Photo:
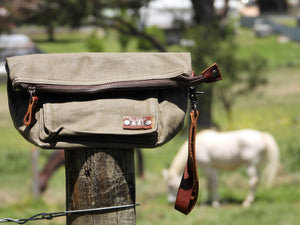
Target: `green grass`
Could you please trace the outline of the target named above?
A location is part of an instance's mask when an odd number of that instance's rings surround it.
[[[67,53],[72,52],[76,53],[81,52],[88,52],[89,50],[87,46],[86,41],[90,33],[86,32],[80,34],[77,30],[67,34],[61,33],[55,35],[55,41],[51,42],[47,41],[47,36],[44,34],[32,35],[31,39],[32,38],[38,47],[42,50],[47,53]],[[103,38],[104,46],[104,52],[121,52],[121,47],[118,41],[118,34],[113,31],[108,31]],[[136,51],[136,39],[134,37],[128,44],[125,51]]]
[[[233,108],[233,122],[229,125],[224,111],[215,99],[213,107],[213,117],[223,130],[231,129],[250,128],[267,131],[274,135],[280,148],[282,166],[273,188],[269,189],[259,186],[255,203],[249,208],[245,209],[239,205],[247,193],[247,180],[244,169],[233,172],[220,173],[220,193],[223,205],[216,209],[206,205],[207,193],[202,173],[200,170],[200,194],[196,208],[188,217],[177,212],[166,200],[166,187],[161,171],[169,167],[173,158],[181,144],[186,140],[186,133],[182,132],[174,139],[162,147],[155,149],[143,149],[145,164],[145,178],[136,178],[137,203],[142,203],[137,209],[137,224],[144,225],[152,224],[169,225],[195,224],[218,225],[253,225],[261,224],[284,225],[293,225],[299,223],[300,198],[300,162],[300,143],[299,139],[300,127],[300,77],[299,44],[291,42],[286,44],[278,44],[275,36],[262,39],[255,38],[250,30],[242,29],[238,41],[241,45],[239,54],[243,57],[255,52],[264,55],[269,60],[267,73],[268,83],[247,96],[240,96]],[[63,211],[65,207],[65,178],[64,169],[60,168],[50,181],[49,188],[40,199],[34,200],[31,196],[31,151],[34,147],[23,139],[13,127],[8,110],[5,84],[0,84],[0,178],[0,217],[25,218],[41,212]],[[40,48],[49,53],[60,52],[87,52],[85,41],[88,34],[74,33],[57,35],[57,42],[51,43],[47,42],[45,35],[36,35],[32,36]],[[121,51],[115,33],[111,31],[105,39],[105,51]],[[57,218],[51,221],[37,222],[29,222],[28,225],[39,224],[65,224],[65,218]],[[40,167],[44,165],[52,151],[41,150],[39,159]],[[134,39],[128,46],[127,51],[136,51]],[[176,45],[169,49],[175,50],[182,49]]]
[[[239,48],[238,54],[242,57],[248,56],[250,54],[256,54],[260,55],[264,57],[268,60],[268,68],[291,67],[300,65],[299,56],[300,58],[300,44],[295,42],[281,43],[278,42],[278,36],[274,35],[267,38],[256,38],[255,34],[252,30],[248,29],[239,29],[239,36],[238,40]]]

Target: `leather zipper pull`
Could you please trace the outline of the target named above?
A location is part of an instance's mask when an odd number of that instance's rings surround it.
[[[23,123],[25,126],[29,126],[33,125],[36,121],[35,116],[35,112],[38,101],[38,97],[36,96],[35,95],[35,90],[33,88],[29,88],[30,97],[28,106],[27,111],[23,119]]]

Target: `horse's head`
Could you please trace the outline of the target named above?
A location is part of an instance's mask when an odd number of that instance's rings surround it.
[[[179,186],[180,186],[181,177],[179,175],[171,173],[167,170],[163,170],[163,174],[165,179],[167,182],[167,198],[168,202],[173,203],[175,203]]]

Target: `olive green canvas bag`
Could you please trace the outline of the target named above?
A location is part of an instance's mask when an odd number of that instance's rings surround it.
[[[9,108],[14,125],[26,140],[42,148],[62,148],[66,149],[103,147],[132,148],[142,147],[149,148],[160,146],[174,137],[182,128],[187,107],[188,95],[188,87],[204,82],[210,82],[221,79],[219,72],[213,75],[212,71],[218,71],[216,64],[206,70],[199,76],[194,76],[192,71],[190,53],[67,53],[65,54],[43,54],[20,56],[7,58],[8,88]]]

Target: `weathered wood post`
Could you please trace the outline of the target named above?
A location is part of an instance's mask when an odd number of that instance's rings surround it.
[[[135,204],[135,182],[134,159],[134,149],[82,149],[80,150],[65,150],[66,162],[66,206],[67,210],[72,210],[89,209],[106,207],[130,205]],[[130,225],[136,224],[135,206],[122,208],[92,212],[76,213],[67,215],[67,225],[113,225],[117,224]]]

